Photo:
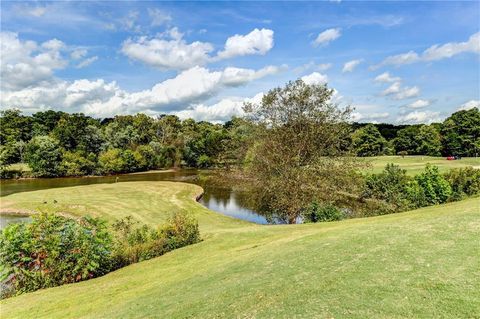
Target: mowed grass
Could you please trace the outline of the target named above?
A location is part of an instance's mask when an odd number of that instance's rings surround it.
[[[480,158],[475,158],[471,157],[458,160],[448,160],[444,157],[416,156],[407,156],[403,157],[399,156],[379,156],[375,157],[367,157],[362,159],[370,164],[370,167],[365,171],[369,172],[378,173],[382,171],[388,163],[392,163],[397,165],[406,170],[408,175],[414,175],[420,173],[424,168],[427,163],[438,166],[440,171],[445,172],[454,168],[460,168],[469,166],[477,168],[480,168]]]
[[[480,313],[480,199],[476,198],[399,214],[318,224],[263,226],[246,223],[211,212],[192,199],[201,191],[196,185],[162,182],[132,182],[104,185],[93,185],[16,194],[2,197],[2,208],[36,209],[45,204],[50,212],[59,208],[75,215],[90,213],[110,219],[131,214],[142,221],[152,224],[160,223],[173,211],[186,210],[198,217],[204,239],[201,243],[179,249],[158,258],[132,265],[96,279],[35,292],[0,301],[1,318],[477,318]],[[58,208],[49,202],[57,199]]]

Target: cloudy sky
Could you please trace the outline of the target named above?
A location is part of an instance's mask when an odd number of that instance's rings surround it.
[[[264,92],[298,78],[310,83],[326,83],[336,90],[334,100],[340,104],[355,106],[354,120],[397,123],[426,123],[440,120],[457,110],[479,106],[480,92],[480,2],[352,2],[342,1],[320,2],[206,2],[199,3],[137,2],[72,2],[1,2],[1,108],[19,107],[26,113],[49,109],[84,113],[96,117],[103,117],[141,112],[154,115],[163,113],[176,114],[182,117],[221,122],[241,113],[244,100],[258,101]]]

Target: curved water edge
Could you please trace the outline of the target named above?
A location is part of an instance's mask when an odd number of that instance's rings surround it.
[[[221,177],[221,171],[211,170],[180,169],[176,170],[154,171],[108,176],[73,177],[6,180],[0,180],[0,196],[4,196],[15,193],[54,188],[106,183],[141,181],[172,181],[189,183],[199,185],[204,191],[193,198],[205,207],[213,211],[236,218],[260,224],[267,224],[269,223],[265,217],[257,213],[246,203],[244,193],[246,192],[240,190],[235,187],[234,182],[226,183],[227,182],[217,183],[214,180],[215,177]]]

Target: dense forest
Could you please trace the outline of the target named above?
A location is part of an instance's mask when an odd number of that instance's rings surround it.
[[[242,162],[247,153],[256,124],[247,118],[234,118],[223,124],[215,124],[203,121],[197,122],[192,119],[181,120],[175,115],[162,115],[154,118],[143,114],[116,116],[112,118],[96,119],[80,113],[71,114],[59,111],[50,110],[27,115],[16,109],[9,109],[1,112],[0,123],[0,165],[3,177],[9,177],[9,165],[16,163],[27,163],[33,176],[53,177],[60,176],[77,176],[99,174],[112,174],[183,166],[201,168],[224,166]],[[462,156],[476,156],[480,151],[480,112],[477,108],[455,112],[442,123],[436,123],[429,125],[406,125],[353,123],[348,124],[350,134],[345,134],[345,144],[351,154],[359,156],[399,155]]]

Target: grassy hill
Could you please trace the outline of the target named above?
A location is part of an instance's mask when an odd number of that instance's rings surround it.
[[[126,182],[52,189],[11,195],[1,198],[2,209],[42,210],[66,212],[79,215],[88,213],[109,219],[129,215],[151,224],[161,223],[169,213],[179,209],[189,211],[199,219],[203,242],[174,251],[158,258],[132,265],[99,278],[75,284],[43,290],[0,301],[1,318],[127,318],[131,317],[194,318],[244,317],[249,318],[474,318],[480,313],[480,203],[479,198],[392,215],[320,224],[261,226],[229,218],[208,210],[193,200],[201,191],[200,187],[190,184],[159,182]]]

